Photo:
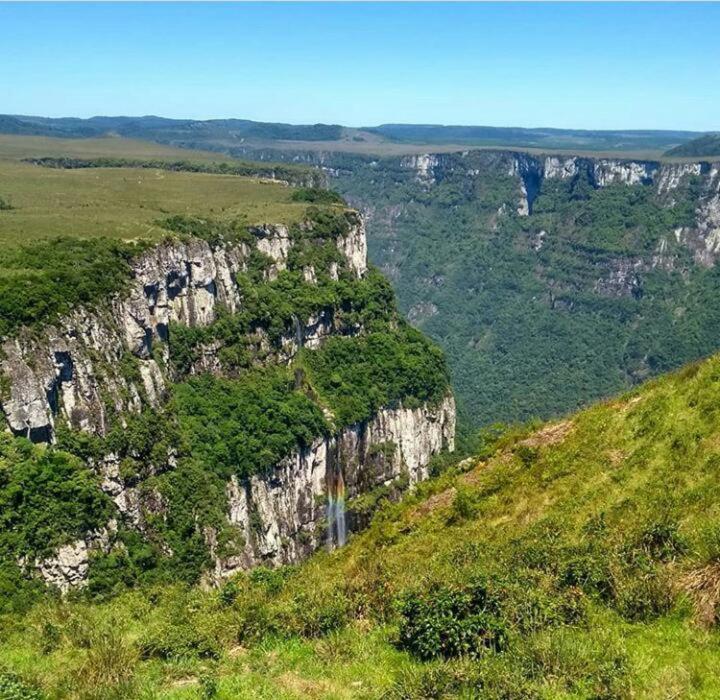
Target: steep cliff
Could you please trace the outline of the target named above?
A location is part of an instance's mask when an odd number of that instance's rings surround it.
[[[287,257],[293,245],[287,226],[279,225],[254,229],[254,247],[246,243],[212,245],[199,238],[166,242],[137,257],[132,264],[132,275],[126,287],[110,300],[98,300],[99,309],[79,309],[38,333],[32,328],[3,343],[1,369],[10,393],[0,401],[10,430],[36,441],[53,441],[54,416],[61,415],[72,428],[103,435],[108,431],[107,413],[140,412],[146,404],[157,408],[164,394],[167,382],[161,367],[169,361],[168,336],[171,322],[192,328],[209,326],[217,317],[218,309],[235,314],[242,306],[236,275],[246,270],[253,249],[268,258],[266,274],[271,279],[287,268]],[[361,220],[357,219],[334,241],[350,272],[359,280],[366,272],[366,242]],[[309,318],[303,326],[302,343],[316,341],[318,319]],[[138,370],[136,378],[127,376],[125,359],[130,354]],[[305,274],[314,275],[309,265]],[[285,359],[293,358],[291,349]]]
[[[67,469],[95,483],[102,504],[77,513],[42,544],[29,537],[0,542],[0,556],[14,559],[26,575],[35,570],[46,582],[64,591],[88,583],[100,589],[154,575],[196,579],[205,572],[219,578],[239,568],[295,562],[320,546],[343,544],[346,533],[364,523],[344,514],[344,501],[390,484],[399,492],[425,478],[431,456],[454,446],[455,412],[440,354],[399,319],[387,283],[366,264],[366,241],[362,221],[355,213],[336,207],[309,209],[307,219],[297,226],[269,225],[244,231],[217,224],[177,217],[168,221],[169,239],[131,258],[125,284],[112,295],[35,326],[20,328],[2,343],[0,401],[8,432],[51,447],[28,453],[28,465],[35,478],[46,455],[69,461]],[[40,518],[49,518],[40,478],[26,485],[28,502],[37,497]],[[14,527],[25,528],[24,513],[17,512]],[[79,498],[72,492],[56,498]]]

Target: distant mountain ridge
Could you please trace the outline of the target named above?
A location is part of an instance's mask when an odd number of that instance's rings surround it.
[[[265,143],[269,141],[318,142],[332,151],[354,150],[363,144],[373,145],[414,144],[445,146],[503,146],[507,147],[607,151],[620,152],[655,151],[659,154],[701,137],[699,132],[679,130],[591,130],[544,128],[500,127],[464,125],[388,124],[371,127],[352,128],[334,124],[298,125],[255,121],[243,119],[214,119],[208,120],[174,119],[155,116],[97,116],[86,119],[69,117],[53,118],[23,115],[0,115],[0,133],[73,137],[81,138],[94,136],[113,135],[145,139],[187,147],[225,150],[246,142]]]
[[[342,129],[339,125],[316,124],[312,125],[296,125],[281,123],[269,123],[238,119],[196,120],[167,118],[150,115],[138,117],[120,116],[97,116],[86,119],[68,117],[53,118],[19,115],[0,115],[0,132],[7,133],[75,137],[99,136],[111,133],[128,137],[151,138],[155,135],[165,135],[193,133],[206,136],[220,136],[236,138],[255,138],[275,140],[334,140],[340,137]]]
[[[495,145],[563,148],[602,149],[618,150],[642,148],[657,148],[663,143],[681,143],[696,136],[696,132],[684,131],[644,130],[590,130],[546,128],[498,127],[483,126],[386,124],[365,129],[393,140],[429,143],[466,143],[470,145]]]

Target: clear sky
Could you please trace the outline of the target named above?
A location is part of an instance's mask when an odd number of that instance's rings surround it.
[[[156,4],[0,4],[0,112],[51,116],[134,115],[147,114],[194,118],[234,117],[297,123],[339,123],[356,126],[391,122],[604,128],[643,128],[720,130],[720,4],[660,3],[556,4],[378,3]]]

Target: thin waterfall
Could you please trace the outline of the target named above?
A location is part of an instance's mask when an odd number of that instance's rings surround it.
[[[346,529],[345,506],[345,490],[342,472],[338,469],[337,487],[335,505],[335,519],[337,540],[337,546],[344,546],[346,542]]]
[[[346,543],[347,535],[345,504],[345,486],[341,468],[332,458],[328,464],[327,487],[328,504],[327,509],[327,519],[328,523],[327,538],[329,550],[340,547]]]

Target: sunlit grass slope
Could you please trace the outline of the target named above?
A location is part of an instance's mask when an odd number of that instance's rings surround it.
[[[108,237],[126,240],[160,238],[167,233],[156,222],[176,214],[189,214],[231,220],[240,219],[248,224],[269,223],[291,223],[300,219],[308,205],[291,201],[293,189],[282,185],[239,176],[132,168],[98,168],[71,170],[45,168],[30,164],[0,161],[0,195],[12,208],[0,211],[0,243],[7,245],[60,236],[87,238]]]
[[[714,357],[557,423],[504,435],[480,456],[450,467],[398,504],[383,505],[366,532],[355,536],[343,550],[319,554],[302,566],[273,572],[261,569],[209,591],[171,587],[120,593],[111,600],[51,602],[2,622],[0,664],[13,674],[4,682],[33,684],[51,697],[246,698],[720,698],[720,634],[715,630],[720,599],[720,357]]]

